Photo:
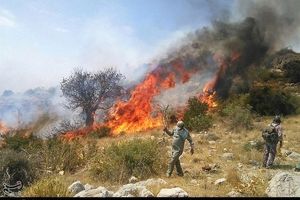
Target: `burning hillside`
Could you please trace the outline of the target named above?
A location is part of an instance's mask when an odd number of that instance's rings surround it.
[[[205,29],[195,32],[193,36],[189,38],[188,43],[183,45],[178,51],[172,53],[165,59],[161,61],[157,68],[147,74],[144,80],[139,84],[135,88],[131,93],[131,96],[127,102],[120,101],[115,104],[111,112],[107,125],[112,128],[115,134],[117,134],[123,131],[129,133],[146,130],[162,126],[161,115],[155,112],[155,103],[164,104],[168,104],[174,107],[180,107],[184,106],[188,99],[193,96],[198,96],[200,101],[206,103],[211,107],[217,107],[216,98],[226,98],[232,83],[233,77],[237,74],[242,74],[247,67],[260,61],[266,53],[268,49],[268,45],[264,42],[262,34],[258,28],[255,18],[248,18],[240,23],[225,23],[217,22],[212,29]]]

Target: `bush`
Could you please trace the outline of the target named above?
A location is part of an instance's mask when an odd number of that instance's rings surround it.
[[[117,182],[115,181],[122,182],[128,181],[126,180],[133,175],[141,178],[145,178],[151,175],[159,173],[161,170],[165,170],[167,157],[166,154],[166,149],[164,149],[164,146],[160,146],[156,140],[150,140],[134,139],[130,141],[123,141],[117,144],[114,143],[108,147],[96,157],[92,161],[90,170],[90,174],[93,179],[97,179],[100,178],[106,181]]]
[[[0,188],[1,194],[3,190],[3,186],[2,183],[6,183],[12,185],[16,184],[18,182],[16,181],[21,181],[24,186],[26,186],[33,182],[38,176],[38,174],[36,170],[35,171],[34,163],[29,159],[26,156],[23,152],[17,152],[10,150],[2,150],[0,154],[0,180],[2,180],[1,185],[0,183]]]
[[[69,141],[65,141],[58,138],[51,138],[53,139],[48,139],[44,144],[40,154],[41,161],[44,169],[58,172],[58,171],[62,170],[70,172],[73,172],[85,164],[84,152],[82,143],[81,145],[78,140]]]
[[[253,88],[250,92],[249,101],[250,105],[252,106],[253,110],[262,115],[271,115],[282,114],[284,115],[291,114],[295,113],[297,108],[295,104],[290,100],[292,100],[292,96],[280,89],[274,89],[268,86],[264,86],[264,87]]]
[[[187,109],[184,114],[183,120],[185,123],[187,128],[191,129],[189,130],[200,131],[209,129],[212,125],[212,117],[208,116],[207,113],[208,109],[208,105],[199,101],[196,97],[192,97],[194,98],[190,98],[188,101]]]
[[[36,137],[31,134],[30,135],[29,137],[25,137],[21,129],[20,131],[13,132],[6,135],[5,138],[6,147],[13,150],[18,151],[30,151],[31,153],[38,151],[42,148],[42,140]]]
[[[66,185],[61,181],[57,178],[53,177],[46,177],[38,181],[29,187],[25,188],[23,192],[22,191],[22,196],[29,197],[67,197],[71,195],[68,191],[67,189],[67,185]]]
[[[253,119],[251,113],[251,108],[249,105],[244,107],[244,106],[238,104],[232,103],[228,103],[222,111],[222,114],[226,116],[227,116],[228,121],[231,129],[237,129],[242,128],[250,130],[253,126]]]

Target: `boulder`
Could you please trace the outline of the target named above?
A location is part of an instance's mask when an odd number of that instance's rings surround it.
[[[233,153],[224,153],[223,155],[222,153],[222,158],[225,160],[233,160],[234,158],[234,157]]]
[[[186,192],[182,189],[178,187],[174,188],[166,189],[161,189],[157,196],[158,197],[188,197],[188,193]]]
[[[85,184],[84,186],[85,190],[95,189],[95,187],[94,186],[89,184]]]
[[[113,196],[113,192],[109,191],[105,188],[100,186],[101,187],[99,187],[95,189],[91,189],[82,191],[76,194],[74,197],[111,197]]]
[[[154,195],[148,190],[147,190],[145,186],[142,186],[134,184],[125,184],[127,185],[123,185],[117,192],[113,194],[113,197],[154,197]]]
[[[135,183],[135,185],[140,186],[144,186],[146,187],[156,185],[163,185],[168,183],[164,180],[159,178],[156,179],[152,178],[150,179],[148,179],[144,181],[142,181]]]
[[[269,185],[266,190],[266,194],[270,197],[300,197],[300,175],[299,173],[285,172],[279,172],[269,181]]]
[[[300,162],[300,154],[296,152],[291,152],[287,157],[294,160],[299,160]]]
[[[84,190],[85,190],[85,188],[83,184],[79,181],[77,181],[73,183],[68,187],[68,191],[74,194],[76,194]]]

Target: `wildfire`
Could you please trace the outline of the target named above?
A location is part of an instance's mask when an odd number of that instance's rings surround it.
[[[126,102],[120,101],[116,103],[111,112],[110,115],[111,116],[107,124],[112,129],[114,134],[118,134],[122,132],[131,133],[137,132],[144,131],[162,126],[162,117],[160,113],[154,112],[153,102],[153,98],[159,94],[163,90],[175,87],[177,82],[185,83],[190,79],[190,75],[191,71],[185,70],[181,61],[177,60],[172,62],[170,66],[159,67],[147,75],[143,82],[136,86],[136,87],[131,93],[131,98]]]
[[[8,126],[7,128],[6,125],[2,122],[0,120],[0,133],[3,134],[7,133],[9,130]]]

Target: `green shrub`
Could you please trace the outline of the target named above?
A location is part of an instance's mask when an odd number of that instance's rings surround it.
[[[199,101],[196,97],[193,97],[188,100],[187,110],[185,112],[183,117],[183,121],[185,122],[186,127],[190,129],[190,130],[199,131],[205,130],[209,129],[212,125],[212,117],[208,116],[207,113],[208,109],[208,105]]]
[[[162,170],[165,170],[166,164],[166,150],[164,146],[158,144],[158,140],[150,140],[134,139],[129,141],[123,141],[117,144],[113,143],[97,156],[93,159],[91,163],[90,174],[93,179],[101,179],[106,181],[117,182],[123,182],[127,181],[129,177],[133,175],[141,178],[145,178],[158,173]]]
[[[292,97],[291,95],[285,92],[279,88],[275,89],[268,86],[264,86],[264,87],[253,88],[250,92],[249,99],[249,104],[252,106],[253,110],[262,115],[272,115],[281,114],[285,115],[290,114],[296,113],[295,112],[297,108],[295,104],[291,101]]]
[[[22,151],[27,150],[25,151],[32,150],[37,150],[41,148],[42,146],[42,141],[43,140],[39,139],[31,134],[30,135],[29,137],[25,137],[22,130],[17,130],[19,131],[12,132],[6,135],[5,137],[5,141],[7,145],[6,147],[13,150],[18,151]]]
[[[248,106],[244,106],[234,103],[230,103],[226,105],[222,111],[222,113],[225,117],[226,115],[227,122],[229,122],[229,125],[231,129],[239,129],[241,128],[250,130],[253,126],[253,120],[251,112],[251,108],[248,104]]]
[[[2,193],[3,189],[3,187],[2,182],[13,185],[17,183],[17,181],[20,181],[26,186],[33,182],[38,176],[38,172],[35,170],[34,163],[30,161],[32,160],[27,158],[26,154],[23,152],[16,152],[12,150],[6,149],[5,150],[1,150],[0,155],[0,180],[2,180],[1,184],[0,185],[0,193]]]
[[[55,177],[46,177],[38,181],[29,187],[25,188],[22,192],[22,196],[29,197],[66,197],[71,196],[67,189],[67,185],[65,184],[57,178]]]
[[[65,141],[55,137],[51,139],[49,139],[44,143],[43,147],[40,152],[40,157],[42,161],[43,169],[47,170],[56,171],[56,172],[62,170],[70,172],[73,172],[85,164],[85,160],[83,151],[83,145],[77,140],[69,141]]]

